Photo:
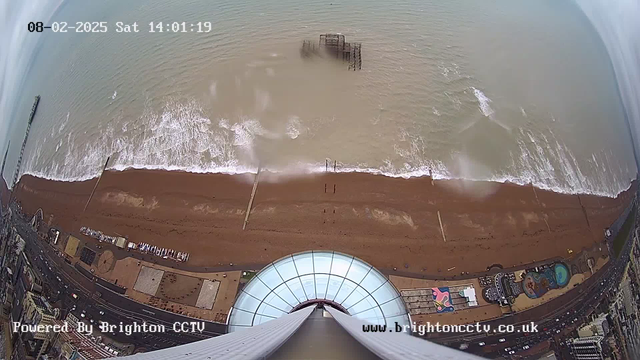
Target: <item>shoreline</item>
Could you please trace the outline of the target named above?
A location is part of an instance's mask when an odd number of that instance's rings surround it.
[[[632,179],[627,187],[621,190],[614,196],[609,193],[601,191],[568,190],[543,184],[535,184],[531,182],[518,181],[515,177],[509,176],[495,177],[488,179],[479,179],[439,175],[434,176],[431,171],[422,169],[398,174],[386,172],[376,168],[345,167],[341,165],[333,172],[330,165],[327,172],[321,163],[315,164],[306,164],[302,166],[289,168],[283,170],[263,169],[262,173],[268,173],[285,178],[294,178],[302,176],[315,176],[328,173],[353,174],[366,174],[397,179],[406,179],[427,178],[435,180],[445,180],[518,185],[523,186],[534,186],[536,189],[571,195],[588,195],[615,198],[629,189],[638,178]],[[187,174],[210,175],[228,175],[233,176],[256,175],[258,168],[244,168],[234,169],[222,167],[211,171],[198,168],[186,168],[175,166],[130,166],[116,165],[106,167],[105,171],[115,172],[138,171],[149,171],[172,172]],[[20,175],[20,179],[24,176],[30,176],[50,181],[75,183],[96,180],[100,175],[99,171],[94,175],[90,175],[68,179],[62,179],[57,177],[47,176],[42,173],[34,172],[26,172]]]
[[[326,173],[271,181],[268,176],[260,179],[246,231],[242,227],[252,189],[254,175],[197,174],[177,171],[126,170],[105,172],[87,211],[83,211],[96,180],[77,182],[57,182],[24,175],[17,186],[16,196],[26,213],[33,214],[39,206],[43,208],[45,222],[80,237],[78,228],[86,226],[112,234],[116,233],[128,236],[130,241],[144,242],[191,253],[190,266],[213,267],[231,263],[235,265],[267,263],[294,252],[316,249],[335,250],[359,257],[380,269],[448,277],[448,269],[455,268],[455,272],[481,272],[494,263],[507,268],[559,257],[567,258],[602,241],[605,230],[627,206],[637,186],[636,181],[617,198],[562,194],[522,185],[460,180],[433,180],[427,177],[405,179],[358,173]]]

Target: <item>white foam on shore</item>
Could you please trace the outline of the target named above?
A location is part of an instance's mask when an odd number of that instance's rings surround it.
[[[453,180],[486,181],[501,183],[511,183],[519,185],[532,185],[540,189],[549,190],[557,193],[574,194],[586,194],[610,197],[615,197],[620,193],[629,190],[631,178],[625,185],[621,184],[615,190],[609,186],[611,191],[594,190],[584,186],[577,186],[569,188],[550,178],[542,176],[537,171],[525,170],[521,176],[516,176],[505,174],[498,174],[487,177],[477,177],[466,174],[462,176],[453,175],[440,161],[425,160],[421,166],[407,166],[400,170],[385,165],[383,169],[373,167],[348,165],[342,164],[335,171],[339,173],[364,173],[389,177],[406,179],[429,176],[436,180]],[[177,171],[201,174],[214,173],[233,175],[251,173],[255,174],[258,166],[245,166],[234,163],[226,165],[205,167],[194,165],[190,166],[142,164],[116,164],[108,166],[108,170],[122,171],[131,169],[148,170]],[[309,163],[289,167],[284,169],[265,166],[263,170],[276,174],[280,174],[286,177],[288,173],[292,175],[305,174],[319,174],[325,172],[325,163]],[[89,180],[98,176],[101,170],[97,170],[82,176],[71,176],[61,173],[52,176],[50,172],[34,171],[26,171],[25,174],[56,181],[75,182]],[[531,162],[535,161],[529,155],[523,155],[524,162]],[[605,185],[606,179],[596,179],[595,183]],[[53,171],[59,170],[57,166]],[[296,169],[292,173],[291,169]]]
[[[630,182],[614,194],[601,191],[594,191],[578,188],[569,190],[565,188],[544,183],[536,183],[534,177],[527,176],[517,177],[506,175],[497,175],[486,178],[463,176],[456,176],[445,170],[427,166],[412,169],[405,172],[391,172],[371,167],[353,167],[341,165],[335,171],[339,173],[359,173],[406,179],[430,176],[435,180],[450,180],[485,181],[499,183],[508,183],[525,186],[532,185],[540,189],[566,194],[584,194],[615,198],[619,194],[629,189],[631,185]],[[119,165],[109,166],[108,171],[143,170],[175,171],[199,174],[224,174],[229,175],[252,174],[257,173],[257,167],[231,166],[226,167],[222,166],[211,168],[203,168],[196,166],[183,167],[179,166],[145,165]],[[325,173],[325,163],[317,163],[315,164],[301,164],[297,166],[290,166],[286,169],[265,167],[261,170],[285,177],[306,174],[311,175]],[[54,181],[77,182],[89,180],[98,177],[99,171],[91,175],[68,178],[64,177],[51,176],[42,172],[27,171],[23,174]]]
[[[557,193],[574,194],[586,194],[610,197],[615,197],[620,193],[628,190],[631,184],[629,180],[626,186],[620,187],[615,193],[606,191],[591,190],[584,187],[576,187],[568,189],[553,181],[540,181],[539,175],[529,171],[518,177],[504,174],[493,175],[489,177],[457,176],[446,169],[440,161],[424,161],[430,164],[417,167],[410,167],[401,171],[388,168],[384,170],[372,167],[352,166],[340,164],[335,172],[342,173],[363,173],[384,176],[394,178],[402,178],[406,179],[429,176],[436,180],[453,180],[486,181],[501,183],[510,183],[520,185],[532,185],[540,189],[549,190]],[[243,166],[239,165],[215,166],[206,168],[199,166],[192,166],[133,164],[128,165],[120,164],[115,164],[108,167],[108,170],[121,171],[133,169],[147,170],[177,171],[201,174],[206,173],[236,175],[257,172],[257,166]],[[284,178],[288,174],[296,175],[301,174],[320,174],[325,172],[325,163],[316,163],[314,164],[302,164],[284,169],[265,167],[262,170],[277,174],[281,174]],[[36,171],[26,171],[24,174],[55,181],[76,182],[89,180],[97,177],[101,171],[97,170],[93,173],[82,176],[53,176],[49,173]],[[290,171],[295,168],[295,172]]]

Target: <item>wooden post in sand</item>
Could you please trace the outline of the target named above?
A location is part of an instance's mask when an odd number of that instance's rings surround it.
[[[535,186],[534,186],[532,182],[531,184],[533,191],[535,197],[538,204],[538,205],[542,207],[542,206],[538,197]]]
[[[258,183],[259,179],[259,176],[261,168],[259,166],[255,177],[252,191],[245,218],[243,225],[243,230],[245,230],[247,225],[250,213],[257,188]]]
[[[549,233],[551,233],[550,227],[547,220],[547,214],[544,212],[542,204],[541,204],[537,194],[535,186],[531,183],[534,195],[539,206],[540,206],[543,220],[545,223]]]
[[[110,158],[111,157],[108,157],[102,170],[91,193],[89,198],[83,210],[83,213],[87,211],[86,210],[97,188],[103,174],[105,170],[108,165]]]
[[[582,210],[584,217],[586,221],[586,223],[589,229],[590,229],[590,222],[588,218],[588,215],[586,209],[581,200],[581,199],[580,195],[577,195],[578,200]]]
[[[444,242],[446,242],[446,238],[442,223],[440,212],[438,209],[437,214],[438,218],[440,227]]]

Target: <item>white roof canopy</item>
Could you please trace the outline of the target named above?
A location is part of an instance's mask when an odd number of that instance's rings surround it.
[[[392,283],[377,270],[365,262],[352,256],[330,251],[310,251],[284,257],[267,266],[252,278],[240,292],[231,311],[229,319],[229,332],[257,325],[280,317],[291,312],[305,303],[324,301],[346,311],[349,315],[374,324],[387,324],[392,326],[397,322],[401,325],[408,325],[410,321],[403,299]]]

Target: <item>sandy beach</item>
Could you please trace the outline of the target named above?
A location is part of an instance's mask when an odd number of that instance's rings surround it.
[[[494,263],[509,267],[557,257],[570,257],[569,250],[574,254],[603,240],[603,230],[615,220],[628,204],[637,184],[615,198],[561,194],[520,185],[450,180],[433,181],[427,177],[406,179],[355,173],[330,173],[286,179],[262,173],[246,230],[242,230],[255,175],[199,174],[145,170],[105,171],[87,210],[83,211],[97,179],[81,182],[56,182],[24,175],[17,187],[16,196],[27,213],[33,213],[42,206],[46,222],[78,235],[81,226],[87,226],[111,234],[121,234],[136,242],[145,242],[191,253],[190,265],[209,267],[230,264],[265,264],[287,254],[310,249],[326,249],[344,252],[359,257],[380,269],[436,276],[452,276],[461,272],[481,272]]]

